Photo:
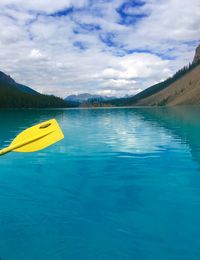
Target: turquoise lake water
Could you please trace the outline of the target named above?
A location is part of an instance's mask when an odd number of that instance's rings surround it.
[[[190,108],[154,108],[98,109],[38,110],[14,110],[0,111],[0,146],[4,147],[23,129],[48,119],[55,118],[60,123],[66,138],[58,143],[42,151],[34,153],[10,153],[0,158],[0,260],[86,260],[95,259],[112,260],[116,259],[121,260],[200,260],[200,254],[200,107]]]

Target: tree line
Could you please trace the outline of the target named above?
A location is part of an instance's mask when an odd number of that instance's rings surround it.
[[[4,82],[0,82],[0,108],[64,108],[73,106],[73,104],[69,103],[58,97],[53,96],[53,95],[33,94],[25,93],[21,91],[15,87]]]

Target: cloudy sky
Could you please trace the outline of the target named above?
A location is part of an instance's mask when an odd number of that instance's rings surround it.
[[[68,95],[87,92],[99,94],[120,96],[134,94],[149,86],[170,76],[178,69],[192,61],[195,47],[199,44],[200,36],[200,0],[194,0],[93,0],[61,0],[57,1],[47,0],[0,0],[0,70],[10,75],[18,82],[30,86],[43,93],[53,94],[64,97]]]

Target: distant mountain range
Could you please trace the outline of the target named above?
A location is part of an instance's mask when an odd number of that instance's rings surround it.
[[[115,99],[117,98],[113,96],[113,97],[104,96],[100,95],[94,95],[87,93],[81,93],[83,94],[74,95],[70,95],[65,98],[66,101],[76,102],[81,103],[90,101],[99,100],[104,101],[114,99]]]
[[[69,103],[60,98],[50,95],[43,95],[29,87],[18,83],[8,75],[0,71],[0,108],[38,108],[59,107],[70,107],[74,104]]]

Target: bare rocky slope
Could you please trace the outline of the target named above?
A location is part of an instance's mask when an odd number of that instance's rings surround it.
[[[188,105],[200,105],[200,44],[196,49],[194,58],[192,64],[189,65],[180,70],[171,77],[162,82],[159,83],[148,88],[134,96],[130,98],[123,98],[109,102],[109,105],[114,106],[165,106]]]
[[[150,96],[137,101],[136,105],[148,106],[152,106],[167,105],[171,106],[184,105],[199,105],[200,103],[200,63],[199,65],[200,57],[200,44],[196,49],[193,61],[193,64],[198,64],[198,66],[196,66],[191,70],[189,71],[179,79],[177,80],[166,88]]]
[[[135,103],[135,105],[146,106],[157,106],[166,105],[170,106],[183,105],[199,105],[200,103],[200,44],[196,49],[192,65],[193,65],[192,69],[191,69],[187,71],[181,77],[177,79],[171,84],[170,84],[165,88],[153,94],[141,99],[138,99]]]
[[[134,105],[150,106],[169,105],[173,106],[178,105],[195,105],[200,104],[200,65],[199,65],[190,71],[185,75],[166,88],[150,96],[143,99],[139,100]]]
[[[193,61],[193,63],[197,63],[200,59],[200,45],[196,48],[195,55]]]

